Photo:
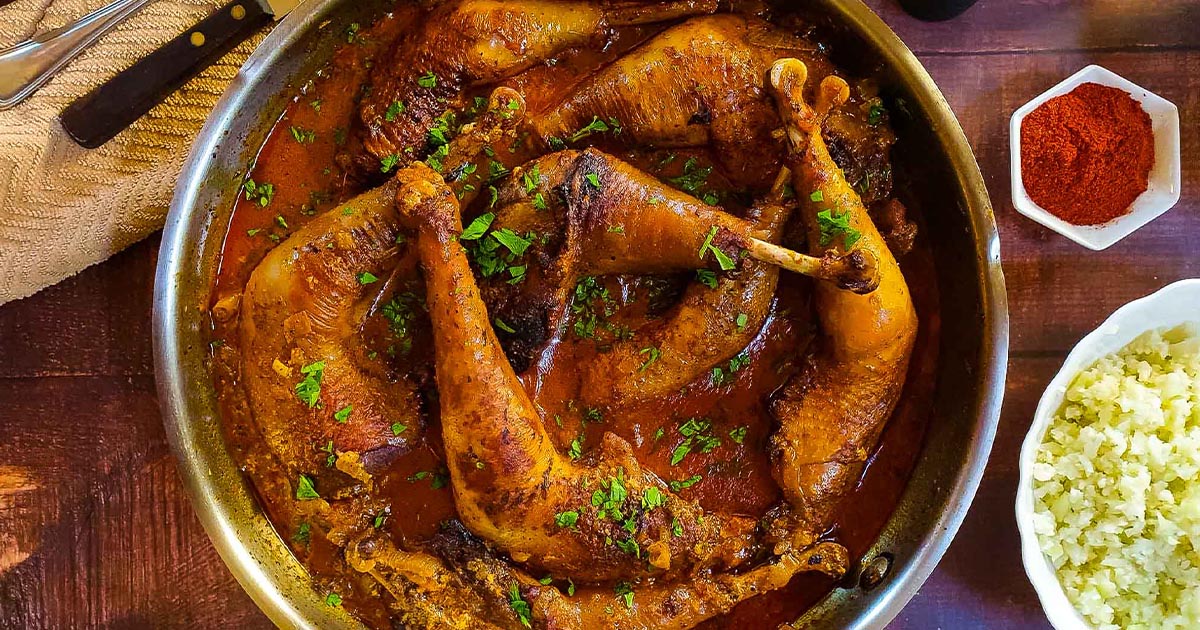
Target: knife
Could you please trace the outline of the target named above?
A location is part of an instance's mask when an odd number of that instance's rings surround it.
[[[69,105],[60,116],[63,128],[74,141],[86,148],[97,148],[115,136],[188,81],[271,21],[280,19],[303,0],[236,0],[230,2],[183,33]]]

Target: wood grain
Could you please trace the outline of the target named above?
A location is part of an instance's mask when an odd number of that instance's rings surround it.
[[[1017,453],[1040,395],[1074,342],[1122,304],[1180,278],[1200,276],[1200,136],[1193,121],[1200,110],[1200,4],[1186,0],[1147,2],[1044,0],[983,0],[956,21],[924,24],[903,15],[892,0],[868,1],[920,56],[957,113],[985,175],[1000,229],[1012,320],[1012,349],[1003,415],[988,470],[962,530],[934,574],[891,626],[895,630],[982,628],[1044,629],[1049,627],[1021,569],[1012,506],[1017,481]],[[157,238],[151,238],[106,262],[33,297],[0,307],[0,628],[270,627],[218,559],[189,506],[165,442],[154,392],[150,313]],[[1008,119],[1013,109],[1088,63],[1099,63],[1177,103],[1183,122],[1183,198],[1174,210],[1103,253],[1089,252],[1019,216],[1011,206],[1009,191]]]

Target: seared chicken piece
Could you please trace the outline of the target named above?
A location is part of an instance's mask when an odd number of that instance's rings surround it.
[[[712,288],[696,281],[692,282],[679,303],[661,320],[640,329],[636,340],[615,341],[610,350],[599,355],[582,370],[582,392],[591,404],[624,404],[658,398],[671,394],[740,352],[752,341],[766,321],[775,292],[779,271],[776,265],[750,260],[742,269],[718,276],[717,286]],[[769,198],[751,210],[755,232],[769,241],[777,240],[792,209],[783,198],[785,178],[781,177]],[[647,346],[655,350],[655,361],[648,361]]]
[[[815,255],[848,249],[869,251],[878,262],[879,286],[871,295],[857,295],[820,282],[816,285],[815,302],[822,332],[818,351],[785,387],[772,407],[780,427],[772,439],[775,476],[805,530],[821,533],[830,523],[833,511],[858,478],[901,392],[917,329],[917,316],[901,269],[856,194],[830,156],[820,130],[820,119],[832,106],[846,98],[849,88],[837,77],[827,77],[820,86],[815,109],[805,103],[802,93],[807,74],[805,64],[795,59],[783,59],[773,66],[770,77],[793,151],[788,158],[808,235],[809,251]]]
[[[715,11],[717,0],[676,0],[658,3],[621,2],[609,4],[564,0],[521,0],[510,2],[495,0],[458,0],[441,4],[429,13],[415,32],[400,39],[390,59],[380,62],[380,71],[361,105],[360,118],[365,128],[364,147],[379,160],[391,155],[407,160],[423,156],[427,134],[435,118],[448,110],[462,110],[466,104],[463,89],[496,82],[546,60],[567,49],[605,36],[611,27],[662,21]]]
[[[644,274],[700,266],[701,261],[720,275],[715,290],[696,283],[663,321],[641,329],[637,342],[618,342],[581,371],[581,395],[592,404],[619,404],[656,398],[673,392],[745,348],[767,318],[780,266],[866,292],[876,286],[874,260],[863,252],[812,258],[772,245],[790,214],[783,198],[787,176],[780,177],[768,201],[751,212],[758,218],[754,223],[740,219],[673,188],[622,161],[592,148],[582,152],[562,151],[528,163],[498,195],[501,207],[493,226],[523,233],[532,231],[547,239],[544,261],[554,299],[524,300],[540,309],[557,310],[546,317],[550,333],[561,325],[577,277],[618,273],[632,263]],[[660,358],[645,369],[647,345],[657,348]],[[530,201],[540,196],[545,212]],[[716,251],[725,256],[725,271]],[[737,313],[748,316],[739,323]],[[708,241],[717,251],[704,248]]]
[[[243,348],[242,376],[254,418],[271,449],[290,473],[324,476],[327,443],[337,453],[350,452],[365,453],[379,448],[402,453],[422,430],[415,386],[406,380],[388,383],[378,367],[367,362],[355,341],[364,314],[379,292],[379,286],[359,282],[360,274],[367,273],[384,278],[401,256],[395,244],[399,231],[390,202],[395,186],[388,186],[354,198],[345,205],[357,211],[347,216],[338,210],[317,217],[268,253],[252,274],[243,293],[240,329]],[[390,427],[394,421],[409,427],[403,435],[395,436]],[[349,420],[341,423],[334,414],[351,407]]]
[[[559,630],[591,630],[597,628],[620,628],[624,630],[683,630],[728,611],[741,601],[785,586],[797,573],[820,572],[836,578],[845,574],[849,559],[845,548],[831,543],[819,543],[804,551],[785,554],[739,574],[705,573],[677,582],[638,583],[617,585],[585,585],[558,575],[550,585],[492,555],[485,546],[452,523],[422,552],[399,551],[388,539],[372,533],[347,546],[346,557],[351,567],[376,579],[396,600],[393,609],[407,628],[437,630],[449,628],[479,629],[532,627]]]
[[[754,519],[705,513],[699,506],[671,494],[663,480],[640,467],[627,442],[610,433],[589,462],[575,462],[555,449],[533,404],[500,347],[459,237],[463,230],[456,198],[437,173],[416,163],[400,172],[397,205],[401,216],[417,233],[416,243],[427,288],[427,304],[433,327],[443,440],[457,509],[467,527],[510,555],[515,561],[583,580],[615,580],[650,574],[686,574],[707,568],[737,567],[753,552]],[[599,268],[630,272],[640,259],[652,258],[656,269],[675,264],[694,269],[704,263],[696,255],[699,244],[663,242],[663,235],[689,232],[671,225],[681,221],[668,204],[660,204],[658,216],[642,216],[628,227],[642,226],[644,237],[661,243],[662,251],[596,261]],[[586,159],[571,187],[594,186],[585,174],[598,175],[602,188],[610,179]],[[573,248],[586,239],[568,238],[565,247]],[[579,217],[585,232],[589,222]]]
[[[256,424],[290,475],[306,474],[315,480],[318,492],[329,486],[321,482],[333,457],[342,472],[362,480],[366,471],[348,467],[358,460],[369,468],[380,467],[410,447],[423,431],[415,385],[407,380],[389,382],[378,364],[369,360],[358,342],[361,322],[387,292],[388,282],[365,281],[367,277],[388,278],[404,254],[396,243],[401,230],[393,201],[398,186],[394,181],[356,197],[308,223],[268,253],[252,273],[241,300],[242,377]],[[499,87],[480,121],[466,127],[452,144],[446,163],[454,169],[480,157],[489,141],[511,140],[524,109],[518,94]],[[472,194],[461,180],[453,185],[465,196]],[[395,422],[406,427],[402,432],[392,429]]]
[[[664,31],[579,84],[560,104],[530,116],[531,123],[544,140],[567,138],[597,117],[618,122],[622,131],[611,138],[630,146],[685,147],[712,145],[735,180],[744,185],[768,185],[785,147],[771,135],[781,125],[764,82],[770,63],[782,56],[817,56],[811,44],[783,32],[759,18],[724,14],[694,18]]]

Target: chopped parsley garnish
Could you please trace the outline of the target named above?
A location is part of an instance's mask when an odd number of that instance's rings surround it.
[[[449,481],[447,473],[443,471],[432,472],[428,471],[418,471],[407,478],[410,483],[414,483],[429,478],[431,481],[431,488],[435,490],[445,487]]]
[[[732,429],[729,433],[730,438],[737,444],[743,444],[748,429],[745,425]]]
[[[296,533],[292,536],[292,540],[299,543],[306,544],[310,542],[311,538],[311,525],[307,522],[303,522],[299,524]]]
[[[869,125],[874,126],[882,122],[886,110],[880,102],[873,102],[868,111],[868,116],[867,121]]]
[[[316,130],[305,129],[295,126],[290,126],[290,133],[295,141],[300,144],[310,144],[315,141],[316,135]]]
[[[665,435],[665,430],[660,426],[656,431],[653,438],[656,443],[660,439]]]
[[[533,207],[537,210],[543,211],[548,209],[546,202],[542,193],[538,191],[534,196],[532,203]]]
[[[697,280],[702,284],[712,289],[717,288],[718,284],[716,273],[707,269],[697,269],[696,274]]]
[[[387,508],[376,515],[373,520],[373,527],[376,529],[381,529],[389,515]]]
[[[392,102],[385,111],[385,120],[388,122],[394,122],[398,116],[406,111],[405,105],[401,101],[397,100]]]
[[[296,500],[310,500],[319,499],[320,497],[316,490],[312,480],[308,475],[301,474],[298,478],[297,488],[295,494]]]
[[[750,362],[750,358],[748,352],[744,351],[730,359],[729,364],[729,370],[730,374],[733,374],[748,366]]]
[[[494,207],[498,199],[498,191],[496,187],[489,185],[488,188],[490,199],[489,204],[489,208]],[[535,199],[535,208],[538,197],[540,198],[540,193]]]
[[[346,28],[347,43],[354,43],[357,38],[358,33],[360,30],[360,24],[356,22],[351,24]]]
[[[677,517],[672,520],[671,530],[673,537],[681,537],[683,534],[683,529],[681,524]]]
[[[575,586],[572,579],[568,577],[568,585],[567,596],[574,596],[576,591]]]
[[[246,200],[258,203],[262,207],[266,207],[273,199],[275,192],[273,184],[269,183],[260,183],[256,184],[253,179],[247,178],[243,186]]]
[[[824,196],[822,190],[816,190],[810,194],[810,200],[813,202],[824,202]]]
[[[735,261],[711,243],[719,230],[719,226],[712,226],[706,237],[699,251],[699,258],[703,260],[707,252],[711,251],[721,269],[725,271],[734,269],[736,265]]]
[[[817,216],[820,233],[820,246],[826,246],[832,243],[839,237],[843,237],[843,246],[845,250],[850,250],[861,238],[861,233],[850,225],[850,212],[846,210],[836,215],[832,209],[826,209],[819,212]]]
[[[369,272],[365,271],[361,272],[356,276],[358,281],[361,285],[371,284],[377,282],[380,278]]]
[[[395,296],[381,308],[381,313],[388,322],[389,331],[400,341],[399,350],[401,354],[408,354],[412,346],[412,340],[410,327],[418,308],[423,308],[422,298],[414,293],[407,291]],[[389,348],[389,354],[394,356],[395,352]]]
[[[701,418],[690,418],[680,427],[679,432],[686,437],[672,452],[670,462],[671,466],[678,465],[695,448],[699,448],[701,453],[709,453],[720,445],[720,439],[706,433],[711,429],[711,421]]]
[[[495,218],[495,214],[489,212],[474,219],[460,235],[458,240],[476,240],[483,236],[487,231]]]
[[[515,264],[533,242],[535,235],[531,232],[522,237],[510,229],[504,228],[487,233],[495,217],[494,213],[487,213],[473,220],[459,237],[460,241],[474,241],[469,250],[475,264],[485,278],[495,276],[507,270],[510,277],[507,281],[511,285],[521,282],[525,277],[527,266]],[[499,250],[502,246],[508,250],[507,255]]]
[[[578,511],[565,511],[565,512],[556,513],[555,520],[556,525],[561,528],[572,528],[576,526],[579,516]]]
[[[669,487],[674,492],[678,492],[683,489],[689,488],[697,483],[702,479],[701,475],[697,474],[685,479],[676,481],[676,480],[669,481]]]
[[[522,625],[531,628],[531,608],[528,602],[523,599],[518,585],[515,581],[511,586],[508,595],[509,606],[517,616]]]
[[[334,417],[337,422],[342,423],[347,422],[351,414],[353,407],[352,405],[348,405],[335,412]]]
[[[489,160],[489,181],[494,181],[502,178],[509,174],[509,169],[497,160]]]
[[[498,317],[494,318],[494,323],[497,328],[507,333],[513,334],[517,331]]]
[[[605,328],[619,337],[622,333],[605,320],[614,313],[617,307],[608,290],[593,276],[585,276],[578,281],[574,290],[571,308],[576,317],[573,327],[575,335],[582,339],[594,338],[597,324],[601,324]],[[596,301],[600,302],[603,310],[597,311]]]
[[[600,183],[597,174],[593,173],[589,173],[585,175],[585,177],[589,184],[598,190],[602,187]]]
[[[634,598],[634,592],[630,584],[626,582],[620,582],[614,587],[614,591],[617,596],[621,598],[627,608],[632,610]]]
[[[532,240],[524,238],[517,234],[509,228],[503,228],[493,232],[492,237],[508,248],[513,255],[518,256],[522,255],[532,243]]]
[[[318,449],[327,454],[325,465],[328,467],[333,467],[336,462],[338,457],[334,449],[333,440],[328,440],[325,446],[320,449]]]
[[[281,215],[277,215],[275,218],[275,222],[282,228],[286,229],[289,227],[287,222],[285,218]]]
[[[326,604],[332,607],[339,607],[342,603],[342,599],[339,594],[335,592],[331,592],[326,596],[325,601]]]
[[[250,229],[246,231],[247,236],[252,237],[254,236],[261,231],[261,228],[257,228],[253,229]]]
[[[400,156],[395,154],[391,154],[381,158],[381,167],[380,169],[382,173],[389,173],[395,168],[400,161]]]
[[[524,190],[527,194],[533,192],[540,184],[541,180],[540,167],[536,163],[532,168],[522,173],[522,182]]]
[[[679,189],[694,195],[707,185],[707,180],[713,170],[713,166],[700,167],[697,158],[690,156],[684,165],[683,172],[680,176],[673,178],[668,178],[667,181]],[[669,162],[665,161],[661,165]]]
[[[639,351],[640,356],[645,354],[646,358],[639,368],[639,372],[646,370],[649,366],[657,361],[661,356],[661,351],[657,348],[652,346],[643,349]]]
[[[615,226],[611,226],[607,228],[607,232],[613,233],[624,234],[625,232],[624,227],[620,225]]]
[[[417,81],[419,86],[425,88],[432,88],[437,85],[438,77],[431,71],[427,71],[419,77]]]
[[[623,552],[636,557],[640,558],[640,546],[632,537],[631,539],[617,540],[614,544]]]
[[[306,376],[299,382],[295,385],[295,392],[298,398],[310,408],[314,407],[318,404],[320,391],[320,384],[323,378],[323,371],[326,365],[321,360],[304,366],[299,370]]]
[[[748,321],[748,314],[744,313],[739,313],[735,319],[735,324],[739,332],[745,329],[747,325]]]
[[[398,436],[406,430],[407,426],[400,422],[395,422],[390,425],[393,436]]]
[[[569,445],[568,452],[570,459],[577,460],[581,457],[583,436],[581,435],[575,438]]]
[[[656,487],[651,486],[644,489],[642,500],[642,508],[647,511],[655,509],[665,504],[665,497],[661,491]]]
[[[579,129],[568,137],[568,142],[574,143],[594,133],[602,133],[609,130],[609,126],[602,120],[598,116],[594,116],[592,121],[587,125]],[[618,125],[615,133],[619,133],[620,128]],[[617,119],[610,119],[615,123]]]
[[[552,575],[548,575],[538,580],[539,584],[544,585],[542,586],[547,586],[553,583],[553,579]]]

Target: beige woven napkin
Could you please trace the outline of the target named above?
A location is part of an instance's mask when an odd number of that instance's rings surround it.
[[[74,99],[201,20],[222,3],[208,0],[157,0],[102,37],[47,84],[18,107],[0,113],[0,303],[27,296],[108,257],[162,227],[175,182],[190,145],[217,99],[261,38],[262,32],[237,48],[105,145],[92,151],[81,148],[65,135],[56,117]],[[0,47],[8,47],[38,32],[62,25],[105,5],[109,0],[19,0],[0,9]]]

